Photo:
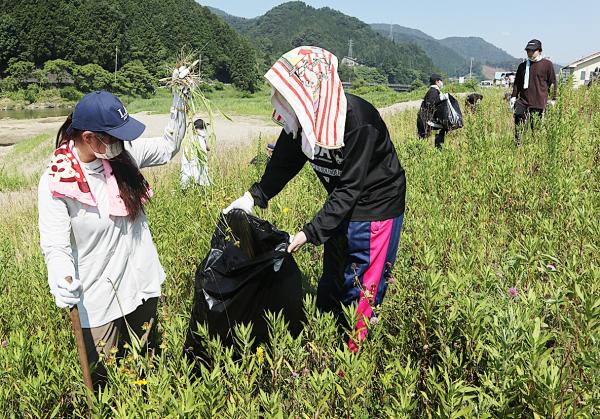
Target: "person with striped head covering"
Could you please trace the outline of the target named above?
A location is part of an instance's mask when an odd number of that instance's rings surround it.
[[[366,335],[369,320],[373,323],[385,293],[397,252],[404,213],[406,184],[404,171],[399,161],[387,128],[379,113],[372,104],[354,95],[345,93],[338,72],[338,58],[327,50],[312,46],[302,46],[285,53],[264,76],[272,87],[273,120],[283,127],[270,160],[260,181],[256,183],[240,198],[236,200],[224,210],[241,209],[251,214],[254,205],[266,209],[269,200],[278,194],[308,161],[328,193],[325,203],[309,223],[291,239],[288,251],[295,252],[308,242],[317,245],[324,244],[323,274],[319,282],[317,293],[317,305],[321,311],[333,311],[343,325],[342,305],[356,304],[356,323],[348,341],[349,348],[355,352]]]

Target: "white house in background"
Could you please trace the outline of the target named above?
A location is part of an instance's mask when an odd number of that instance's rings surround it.
[[[360,65],[356,59],[357,58],[353,58],[346,56],[342,58],[342,65],[345,65],[349,67],[360,66]]]
[[[589,82],[593,74],[600,72],[600,52],[598,52],[573,62],[565,67],[561,70],[562,78],[565,81],[569,76],[573,75],[574,84],[575,88],[584,85]]]

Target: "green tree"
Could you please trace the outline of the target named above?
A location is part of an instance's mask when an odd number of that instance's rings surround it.
[[[183,46],[202,53],[202,69],[204,77],[217,79],[250,90],[255,89],[261,79],[256,64],[256,49],[221,19],[192,0],[121,0],[117,2],[110,0],[59,0],[45,1],[23,0],[16,1],[0,0],[0,72],[7,68],[11,58],[30,61],[40,68],[46,61],[59,59],[71,61],[78,65],[96,64],[108,71],[113,71],[115,63],[115,54],[118,50],[118,67],[139,60],[154,79],[166,76],[165,62],[173,62]]]
[[[39,85],[33,83],[28,85],[27,86],[24,91],[24,96],[25,100],[29,103],[33,103],[36,102],[40,91]]]
[[[19,87],[25,87],[32,75],[36,68],[34,63],[29,61],[12,61],[6,70],[6,73],[11,77],[18,83]]]
[[[135,96],[148,97],[154,93],[155,89],[153,76],[150,73],[144,66],[141,61],[137,60],[126,64],[117,72],[117,80],[114,86],[115,90],[119,93]]]
[[[418,79],[413,80],[413,81],[411,84],[411,89],[414,90],[418,89],[424,86],[424,84],[422,80],[417,78]]]
[[[0,73],[4,71],[6,65],[11,57],[15,57],[18,49],[17,29],[15,25],[14,20],[11,16],[2,14],[0,17]]]
[[[79,66],[75,69],[74,76],[75,87],[83,93],[88,93],[92,91],[99,90],[110,89],[114,81],[114,76],[97,64],[85,64],[87,65]]]
[[[366,83],[387,84],[387,79],[378,69],[370,67],[362,66],[357,66],[353,68],[356,79],[362,79]]]
[[[68,60],[58,59],[47,61],[44,65],[43,70],[46,74],[49,79],[55,81],[60,84],[67,84],[73,82],[74,76],[78,66],[73,62]]]

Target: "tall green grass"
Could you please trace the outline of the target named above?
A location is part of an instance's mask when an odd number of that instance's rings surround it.
[[[298,340],[289,336],[281,319],[272,316],[272,340],[258,351],[250,350],[247,329],[237,329],[239,360],[218,345],[211,345],[217,364],[195,380],[181,354],[191,304],[195,268],[206,253],[219,211],[261,176],[262,169],[248,164],[261,145],[211,156],[210,169],[214,183],[210,188],[181,191],[175,165],[147,173],[156,193],[147,210],[152,233],[168,277],[159,308],[163,348],[160,358],[149,360],[133,351],[123,360],[109,359],[110,387],[94,401],[94,415],[126,417],[547,417],[598,417],[600,406],[600,164],[600,89],[561,92],[560,104],[549,110],[539,131],[525,134],[522,148],[514,147],[511,115],[499,94],[487,95],[478,112],[465,114],[465,128],[449,134],[443,151],[433,149],[433,139],[419,140],[415,132],[416,109],[390,117],[387,121],[408,178],[407,209],[394,275],[379,318],[358,355],[345,350],[331,316],[317,313],[312,296],[321,270],[322,249],[307,245],[296,257],[307,278],[307,326]],[[0,412],[13,417],[86,416],[85,393],[67,313],[56,308],[48,290],[44,263],[37,246],[36,209],[32,207],[6,209],[0,222],[0,370]],[[293,233],[317,212],[326,195],[307,166],[260,216]]]
[[[241,91],[229,85],[224,85],[221,90],[214,90],[206,93],[206,96],[211,102],[215,108],[226,114],[239,115],[258,115],[267,117],[271,115],[272,109],[270,103],[270,90],[265,87],[255,93],[250,93]],[[143,111],[155,113],[166,113],[171,105],[172,99],[171,93],[164,89],[158,89],[154,97],[148,99],[132,98],[124,98],[127,108],[130,113],[134,113]]]
[[[10,151],[0,157],[0,192],[5,192],[18,191],[30,188],[37,184],[39,180],[39,176],[45,168],[54,146],[54,136],[49,134],[41,134],[20,142],[14,145]]]

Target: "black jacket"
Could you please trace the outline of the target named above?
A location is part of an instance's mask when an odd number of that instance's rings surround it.
[[[431,133],[431,126],[428,125],[428,122],[433,121],[434,114],[437,106],[442,102],[440,99],[440,90],[432,86],[427,92],[424,98],[417,116],[417,129],[420,137],[425,138]]]
[[[333,150],[316,147],[314,159],[310,163],[317,176],[329,194],[326,202],[310,223],[306,224],[303,229],[309,242],[317,245],[323,243],[338,232],[338,228],[344,221],[378,221],[397,217],[404,213],[406,183],[404,170],[400,163],[386,126],[377,110],[368,102],[354,95],[346,94],[348,103],[343,148]],[[250,188],[255,204],[265,209],[269,199],[278,194],[283,188],[301,169],[308,159],[302,151],[300,138],[294,138],[282,131],[276,145],[271,159],[261,180]]]

